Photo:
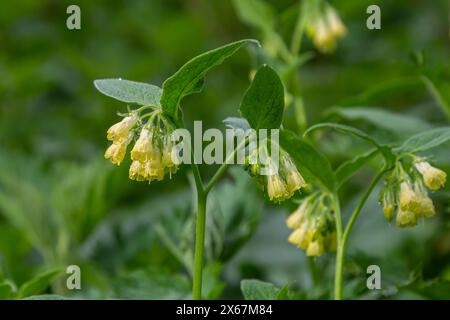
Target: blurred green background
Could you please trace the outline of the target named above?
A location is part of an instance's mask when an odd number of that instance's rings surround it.
[[[84,298],[189,298],[194,229],[188,170],[183,169],[170,180],[149,184],[127,180],[127,165],[116,168],[103,158],[107,128],[118,120],[116,112],[125,111],[126,105],[98,94],[92,81],[99,78],[121,78],[159,85],[189,59],[202,52],[241,38],[260,38],[260,33],[240,21],[231,0],[131,0],[127,1],[3,0],[0,5],[0,297],[15,298],[14,289],[44,273],[51,288],[43,284],[22,292],[20,297],[45,293]],[[332,2],[348,29],[348,34],[339,44],[335,54],[325,55],[316,52],[310,40],[305,40],[303,50],[314,52],[314,57],[299,69],[300,87],[310,125],[325,119],[349,123],[391,142],[427,127],[449,125],[449,119],[420,80],[420,75],[426,75],[449,104],[450,88],[448,1],[400,0],[394,1],[357,0]],[[297,298],[329,298],[332,286],[333,256],[329,255],[313,260],[287,243],[288,230],[283,221],[292,206],[276,207],[269,205],[243,170],[235,167],[217,188],[209,202],[206,248],[205,296],[209,298],[242,298],[239,287],[242,279],[255,278],[274,283],[279,288],[288,283]],[[387,225],[375,195],[369,202],[352,234],[346,269],[345,296],[349,298],[450,298],[450,188],[433,194],[440,214],[411,231]],[[203,119],[204,126],[224,129],[222,119],[236,115],[240,100],[249,83],[249,72],[257,66],[253,50],[243,50],[208,75],[205,90],[183,100],[186,123]],[[368,148],[354,140],[331,133],[318,138],[318,147],[329,156],[334,166]],[[355,106],[376,107],[417,119],[419,126],[361,117],[352,117],[330,112],[335,105],[350,108]],[[277,12],[279,32],[286,38],[293,32],[298,1],[292,0],[269,1]],[[343,191],[344,206],[350,210],[373,173],[369,167],[357,175]],[[383,291],[372,292],[366,289],[366,267],[372,264],[381,266]],[[65,289],[65,267],[72,264],[80,265],[82,290]],[[382,30],[366,29],[366,7],[377,3],[382,9]],[[73,3],[81,7],[81,30],[68,30],[66,8]],[[432,153],[433,161],[450,173],[450,152],[448,143]],[[286,109],[285,126],[296,131],[294,110]],[[412,56],[424,58],[419,67]],[[205,166],[202,170],[207,176],[213,169]]]

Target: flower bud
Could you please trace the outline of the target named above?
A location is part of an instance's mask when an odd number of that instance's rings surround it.
[[[268,195],[270,200],[277,202],[279,202],[286,199],[287,193],[286,187],[280,176],[278,174],[274,174],[267,177],[267,189]]]
[[[424,182],[427,187],[432,190],[437,190],[444,186],[446,181],[446,176],[447,176],[445,172],[432,166],[426,161],[422,161],[415,164],[416,169],[421,173]]]
[[[396,219],[396,223],[398,227],[402,227],[415,226],[417,225],[417,217],[415,213],[411,211],[407,210],[402,210],[404,209],[399,208]]]
[[[124,158],[126,153],[127,147],[131,140],[132,140],[133,134],[129,133],[128,139],[116,141],[111,144],[105,152],[104,156],[105,158],[110,160],[113,164],[120,165]]]
[[[305,200],[300,205],[296,211],[290,215],[286,221],[287,227],[290,229],[295,229],[300,227],[302,223],[305,219],[306,211],[308,206],[308,202],[309,201]]]
[[[108,129],[107,134],[107,138],[108,140],[116,142],[122,140],[126,140],[128,136],[130,131],[135,125],[139,119],[138,115],[136,113],[132,113],[131,115],[124,118],[120,122],[115,124]]]
[[[416,194],[411,185],[407,182],[402,182],[400,186],[400,193],[399,197],[400,201],[400,208],[405,211],[409,211],[416,212],[420,211],[421,206],[419,197]]]
[[[326,20],[328,24],[330,32],[336,37],[339,38],[344,37],[347,32],[346,27],[345,27],[336,11],[332,7],[328,7],[326,11]]]
[[[152,134],[148,129],[144,128],[143,128],[138,139],[135,144],[132,150],[131,151],[131,158],[132,160],[145,161],[151,158],[153,149],[152,142]]]
[[[306,252],[307,256],[321,256],[324,252],[323,239],[319,238],[309,243],[308,247]]]

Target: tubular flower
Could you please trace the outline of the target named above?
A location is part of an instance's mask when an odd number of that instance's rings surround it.
[[[284,155],[282,159],[282,160],[284,164],[284,168],[286,180],[286,184],[287,190],[289,194],[292,194],[301,188],[306,184],[305,181],[296,168],[291,159],[288,155]]]
[[[287,153],[283,152],[281,155],[281,164],[279,167],[278,172],[274,173],[274,171],[272,175],[267,176],[267,192],[269,197],[271,201],[280,202],[286,200],[292,197],[294,193],[305,185],[305,181],[304,180],[293,163],[290,157]]]
[[[267,155],[267,151],[262,147],[259,149],[253,146],[250,155],[246,156],[245,163],[246,169],[250,174],[252,176],[257,177],[261,185],[263,185],[270,200],[274,202],[280,202],[291,198],[295,192],[305,186],[306,182],[297,169],[289,155],[284,151],[280,149],[279,158],[279,162],[277,165],[274,159]],[[260,160],[264,158],[264,162]]]
[[[294,230],[288,238],[288,242],[306,251],[307,256],[320,256],[326,251],[332,251],[336,250],[336,244],[335,221],[330,209],[325,205],[324,201],[325,195],[318,193],[310,196],[303,200],[296,211],[287,218],[286,223],[289,228]]]
[[[151,129],[143,128],[139,138],[136,142],[131,153],[131,158],[133,161],[129,171],[129,178],[133,180],[142,181],[150,181],[155,180],[159,181],[163,180],[166,173],[174,173],[177,168],[171,158],[172,154],[173,145],[169,139],[169,135],[162,133],[156,128]]]
[[[129,135],[127,139],[116,141],[114,141],[106,151],[104,155],[105,158],[110,160],[113,164],[120,165],[120,164],[123,160],[125,156],[128,144],[130,143],[133,137],[133,133],[129,133]]]
[[[267,177],[267,192],[269,197],[271,201],[279,202],[287,198],[288,198],[288,193],[285,184],[281,178],[277,173]]]
[[[408,210],[404,210],[400,208],[399,208],[396,219],[396,222],[397,226],[402,227],[407,227],[416,226],[418,221],[418,219],[417,215],[413,212]]]
[[[336,11],[336,10],[329,6],[326,10],[325,16],[328,23],[329,29],[333,36],[337,38],[341,38],[345,36],[347,32],[345,25],[342,22],[339,16]]]
[[[129,135],[131,129],[135,126],[139,119],[137,113],[131,113],[131,114],[118,123],[115,124],[108,129],[107,134],[107,139],[114,142],[127,139]]]
[[[432,190],[435,190],[444,184],[446,175],[444,172],[431,166],[428,162],[422,160],[412,165],[410,173],[405,171],[402,164],[398,162],[391,176],[387,178],[385,186],[382,191],[381,198],[386,219],[390,222],[393,218],[395,210],[397,210],[396,223],[398,227],[409,227],[416,226],[420,219],[433,217],[436,213],[434,205],[428,194],[427,187]],[[413,168],[418,170],[414,172]]]
[[[152,141],[152,134],[148,129],[144,128],[143,128],[138,139],[135,144],[132,150],[131,151],[131,159],[144,162],[152,157],[153,150]]]
[[[177,166],[171,157],[173,152],[174,146],[170,138],[173,131],[173,127],[169,121],[161,114],[160,110],[155,110],[141,117],[138,111],[133,111],[120,122],[109,128],[106,137],[114,143],[105,151],[105,158],[110,159],[113,164],[120,165],[124,158],[126,153],[128,144],[133,140],[136,132],[140,131],[139,135],[130,153],[132,162],[129,169],[129,178],[138,181],[142,181],[163,180],[167,173],[171,174],[177,171]],[[143,125],[141,120],[149,116],[147,123]]]
[[[429,189],[433,190],[437,190],[444,186],[446,182],[446,173],[443,171],[430,165],[427,161],[420,161],[415,164],[416,169],[419,171],[423,178],[424,183]]]
[[[307,23],[306,29],[308,34],[311,38],[316,48],[323,53],[332,53],[336,48],[337,40],[345,36],[347,32],[346,28],[335,9],[327,4],[326,5],[317,9],[316,13]]]
[[[418,196],[413,189],[411,185],[407,182],[402,182],[400,185],[400,196],[399,194],[400,208],[403,210],[407,210],[416,211],[421,208],[419,207],[421,206],[419,197]]]

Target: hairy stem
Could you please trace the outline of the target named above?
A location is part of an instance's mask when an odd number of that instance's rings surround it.
[[[345,228],[345,230],[342,234],[342,224],[339,212],[339,223],[341,226],[341,237],[338,231],[338,246],[336,256],[335,285],[335,300],[342,300],[343,278],[343,267],[345,259],[345,254],[349,235],[352,229],[354,224],[367,200],[370,195],[378,182],[382,177],[388,170],[384,169],[377,174],[371,182],[367,190],[360,199],[351,216]],[[336,214],[336,222],[338,225],[338,219]]]

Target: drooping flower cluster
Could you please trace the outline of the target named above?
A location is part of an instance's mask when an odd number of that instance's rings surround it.
[[[323,53],[332,53],[336,48],[337,40],[345,36],[347,31],[336,10],[328,4],[325,3],[314,11],[315,13],[311,19],[308,19],[307,28],[307,32],[317,49]]]
[[[327,195],[320,193],[315,193],[304,199],[300,204],[297,210],[290,215],[286,221],[288,228],[294,230],[289,237],[288,241],[296,246],[305,250],[308,256],[320,256],[326,251],[336,251],[337,241],[335,229],[335,220],[333,214],[325,202]]]
[[[176,150],[174,144],[171,139],[171,133],[173,129],[167,119],[157,110],[140,117],[138,112],[132,111],[120,122],[112,126],[107,133],[107,138],[113,142],[111,146],[105,151],[105,158],[110,159],[113,164],[120,165],[124,158],[126,153],[127,147],[139,132],[139,135],[131,151],[131,158],[132,162],[129,171],[129,178],[138,181],[142,181],[163,180],[166,174],[171,174],[177,172],[176,157]],[[150,116],[150,119],[144,124],[141,119]]]
[[[279,159],[278,164],[269,156],[267,152],[262,152],[254,149],[246,161],[247,165],[246,168],[252,176],[257,176],[261,184],[267,193],[270,200],[274,202],[280,202],[288,199],[292,197],[296,191],[306,185],[305,181],[297,169],[288,153],[283,150],[279,149]],[[264,173],[262,170],[264,167]]]
[[[384,216],[389,222],[393,219],[396,212],[396,224],[400,227],[409,227],[416,226],[420,219],[431,217],[435,215],[435,209],[433,203],[428,194],[427,188],[431,190],[437,190],[445,184],[446,178],[446,173],[439,169],[432,167],[429,163],[422,159],[417,159],[411,166],[409,174],[404,168],[403,163],[398,162],[391,175],[386,179],[384,188],[381,193],[381,201],[383,205]]]

